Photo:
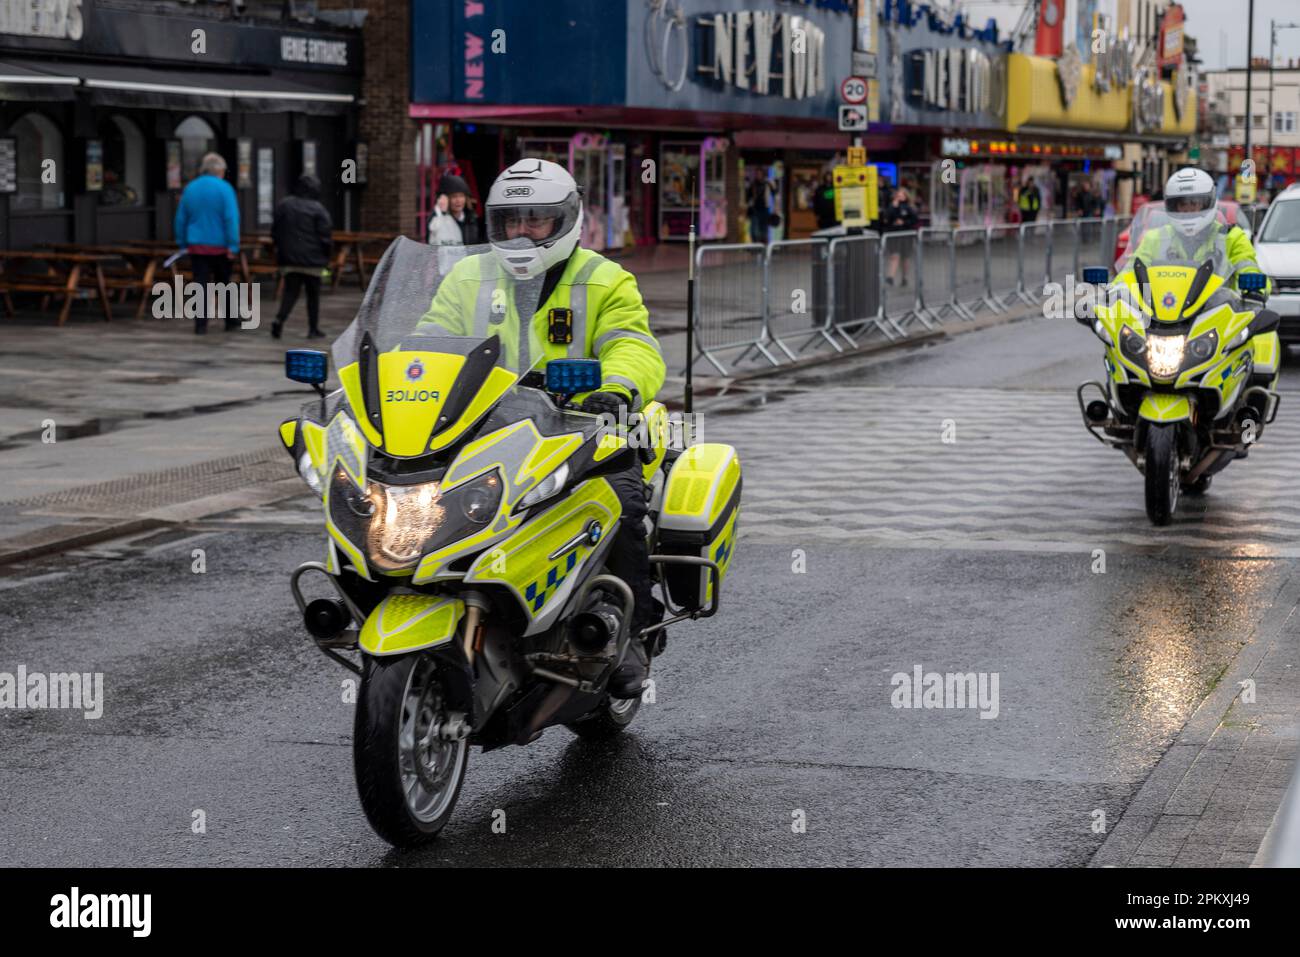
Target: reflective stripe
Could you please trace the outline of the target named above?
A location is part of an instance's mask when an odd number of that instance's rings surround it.
[[[474,319],[473,338],[486,339],[491,333],[487,322],[493,314],[493,294],[497,289],[497,283],[500,277],[500,270],[494,260],[489,259],[486,255],[478,256],[478,295],[474,303]],[[503,312],[502,319],[504,319],[504,303],[502,303]],[[485,270],[490,273],[484,277]]]
[[[646,343],[658,349],[657,341],[652,336],[629,330],[615,329],[599,337],[593,345],[593,353],[598,355],[605,345],[616,339],[623,338],[635,339]]]
[[[641,411],[643,403],[636,383],[631,379],[627,377],[615,374],[603,377],[603,384],[620,385],[627,389],[631,397],[632,403],[631,411],[636,412]]]
[[[572,340],[569,344],[566,354],[572,358],[587,357],[586,315],[588,294],[585,287],[593,273],[608,260],[604,257],[597,254],[582,267],[573,278],[569,292],[572,315]]]

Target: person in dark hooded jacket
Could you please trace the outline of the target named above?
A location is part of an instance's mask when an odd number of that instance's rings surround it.
[[[272,229],[278,264],[284,279],[283,297],[270,331],[275,338],[280,338],[285,321],[295,305],[300,291],[305,288],[309,323],[308,338],[318,338],[324,335],[319,328],[319,303],[322,274],[328,264],[332,246],[330,214],[319,200],[321,184],[313,175],[302,175],[294,186],[293,194],[280,202],[275,211]]]

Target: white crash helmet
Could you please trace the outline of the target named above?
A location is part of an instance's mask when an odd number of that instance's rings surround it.
[[[1194,237],[1213,224],[1216,217],[1216,191],[1213,179],[1204,170],[1188,167],[1175,172],[1167,181],[1164,193],[1165,210],[1176,229],[1187,237]]]
[[[577,245],[582,232],[583,208],[575,180],[562,166],[546,160],[526,158],[515,163],[500,174],[491,186],[485,206],[487,237],[498,260],[509,275],[518,279],[531,279],[542,275],[553,266],[568,259]]]

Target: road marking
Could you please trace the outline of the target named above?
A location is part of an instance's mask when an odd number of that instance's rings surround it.
[[[1143,507],[1143,478],[1122,453],[1097,443],[1083,428],[1074,393],[1006,389],[862,387],[824,387],[790,396],[747,414],[706,416],[706,440],[733,443],[740,453],[745,478],[741,536],[752,542],[828,541],[965,549],[1013,546],[1047,551],[1082,551],[1103,547],[1211,549],[1243,557],[1300,557],[1300,500],[1295,487],[1300,474],[1300,422],[1281,414],[1247,458],[1228,467],[1205,497],[1183,496],[1171,527],[1151,527]],[[945,420],[953,420],[955,442],[940,441]]]

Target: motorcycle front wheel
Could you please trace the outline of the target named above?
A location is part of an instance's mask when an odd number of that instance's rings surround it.
[[[438,728],[447,718],[447,700],[435,658],[420,653],[389,659],[366,658],[358,701],[354,733],[354,762],[358,791],[363,809],[376,834],[396,847],[411,847],[432,841],[446,824],[454,809],[466,773],[469,745],[467,740],[445,741],[438,738]]]
[[[1179,460],[1176,425],[1152,425],[1147,428],[1144,472],[1145,478],[1145,503],[1148,517],[1155,526],[1169,525],[1176,508],[1180,487]]]

